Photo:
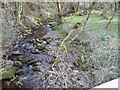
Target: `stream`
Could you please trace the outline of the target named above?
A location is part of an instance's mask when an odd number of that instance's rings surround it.
[[[29,88],[38,87],[37,84],[40,87],[45,87],[45,85],[47,82],[45,79],[47,74],[46,70],[51,70],[51,68],[52,64],[55,59],[55,50],[57,50],[57,46],[55,42],[56,40],[55,38],[59,39],[60,42],[60,38],[56,37],[54,33],[53,35],[54,31],[48,26],[50,25],[45,25],[47,26],[44,26],[47,31],[47,32],[42,28],[44,27],[40,27],[37,31],[38,32],[33,35],[26,35],[31,37],[24,38],[20,40],[19,41],[17,45],[15,45],[13,50],[8,58],[10,60],[14,61],[14,66],[17,67],[16,74],[16,75],[21,76],[22,74],[22,78],[18,79],[23,83],[22,87],[25,88]],[[41,76],[39,82],[35,81],[31,81],[37,76],[38,72],[42,75]],[[3,81],[3,89],[5,85],[4,86],[5,82],[6,81]],[[36,36],[38,37],[35,37]],[[13,88],[13,85],[12,86]]]

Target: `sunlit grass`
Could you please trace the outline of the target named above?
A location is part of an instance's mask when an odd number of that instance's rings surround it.
[[[112,16],[108,15],[109,16],[107,21],[107,19],[102,19],[102,16],[100,15],[101,11],[94,11],[96,10],[92,11],[85,27],[85,30],[100,31],[106,31],[106,29],[108,33],[108,30],[110,34],[111,33],[116,36],[118,34],[116,33],[118,30],[118,17],[114,17],[112,21],[108,27],[108,29],[105,28],[105,27],[108,23]],[[59,34],[63,34],[64,32],[65,31],[63,30],[70,31],[75,24],[75,23],[80,22],[80,23],[84,23],[85,19],[86,19],[87,15],[83,16],[76,16],[64,17],[65,19],[63,23],[64,24],[58,25],[57,24],[54,28]],[[63,36],[65,36],[64,34]]]

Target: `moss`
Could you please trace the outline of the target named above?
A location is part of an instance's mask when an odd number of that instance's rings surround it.
[[[7,79],[11,78],[15,76],[16,67],[11,67],[7,69],[3,69],[2,72],[2,79]],[[1,73],[1,69],[0,71]]]
[[[20,69],[17,71],[16,72],[17,75],[21,75],[24,74],[25,71],[22,69]]]
[[[70,88],[74,89],[73,90],[77,88],[77,86],[71,86]]]
[[[22,61],[24,64],[35,59],[31,58],[25,58],[23,59],[22,60]]]
[[[37,44],[36,49],[41,50],[46,49],[46,46],[42,45],[38,45]]]
[[[22,67],[23,65],[23,63],[19,61],[16,61],[15,64],[17,67]]]
[[[35,63],[39,60],[34,60],[29,62],[28,61],[27,65],[32,65],[37,64]]]

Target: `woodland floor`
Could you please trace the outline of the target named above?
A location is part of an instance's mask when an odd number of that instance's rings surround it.
[[[102,18],[98,13],[94,11],[91,15],[89,20],[88,21],[84,31],[79,31],[80,34],[78,38],[74,40],[71,44],[68,45],[67,50],[68,53],[66,53],[64,48],[61,49],[59,55],[58,62],[55,66],[54,71],[51,69],[54,61],[56,59],[56,55],[58,48],[61,44],[63,39],[66,37],[70,30],[72,30],[73,25],[78,22],[82,22],[85,18],[87,16],[75,16],[67,19],[66,22],[61,25],[57,25],[53,27],[51,31],[49,31],[46,35],[41,38],[38,38],[37,41],[34,39],[23,39],[19,40],[17,45],[15,45],[13,53],[16,51],[19,51],[20,56],[13,56],[15,55],[8,57],[14,61],[14,63],[18,62],[22,62],[23,64],[20,68],[18,65],[14,64],[17,68],[17,71],[21,76],[17,82],[23,82],[18,86],[21,87],[41,88],[40,87],[46,88],[50,87],[55,88],[61,87],[68,88],[68,87],[75,88],[90,88],[100,84],[104,82],[109,81],[118,77],[118,71],[119,73],[118,66],[118,25],[117,16],[113,19],[111,24],[109,25],[108,29],[104,29],[109,20],[111,16],[110,15],[108,20]],[[28,60],[24,62],[25,58],[26,59]]]

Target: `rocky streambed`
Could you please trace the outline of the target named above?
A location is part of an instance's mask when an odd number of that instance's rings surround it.
[[[58,35],[57,35],[56,31],[50,30],[47,33],[41,37],[33,38],[23,38],[19,40],[17,46],[16,44],[8,57],[8,60],[12,60],[13,62],[13,67],[15,68],[14,72],[16,77],[13,77],[13,79],[7,80],[3,80],[3,89],[5,86],[5,88],[11,85],[11,87],[23,88],[27,88],[31,90],[31,88],[54,88],[58,87],[58,88],[62,87],[67,88],[69,87],[74,88],[80,87],[81,88],[87,88],[91,85],[90,84],[89,78],[88,78],[83,75],[87,75],[88,73],[87,69],[91,67],[86,63],[85,57],[83,62],[82,59],[81,55],[87,52],[87,53],[91,53],[93,51],[89,48],[87,48],[89,45],[89,43],[85,42],[81,42],[78,40],[77,39],[74,41],[72,43],[68,48],[69,52],[69,56],[66,56],[66,52],[62,51],[60,53],[60,59],[59,68],[54,71],[51,68],[53,63],[56,58],[56,54],[59,46],[63,39],[64,38]],[[80,48],[79,45],[85,46],[83,47],[85,48]],[[6,86],[6,84],[7,83],[10,85]],[[12,77],[11,75],[10,79]],[[50,29],[52,28],[47,28]],[[87,59],[87,54],[86,57]]]

